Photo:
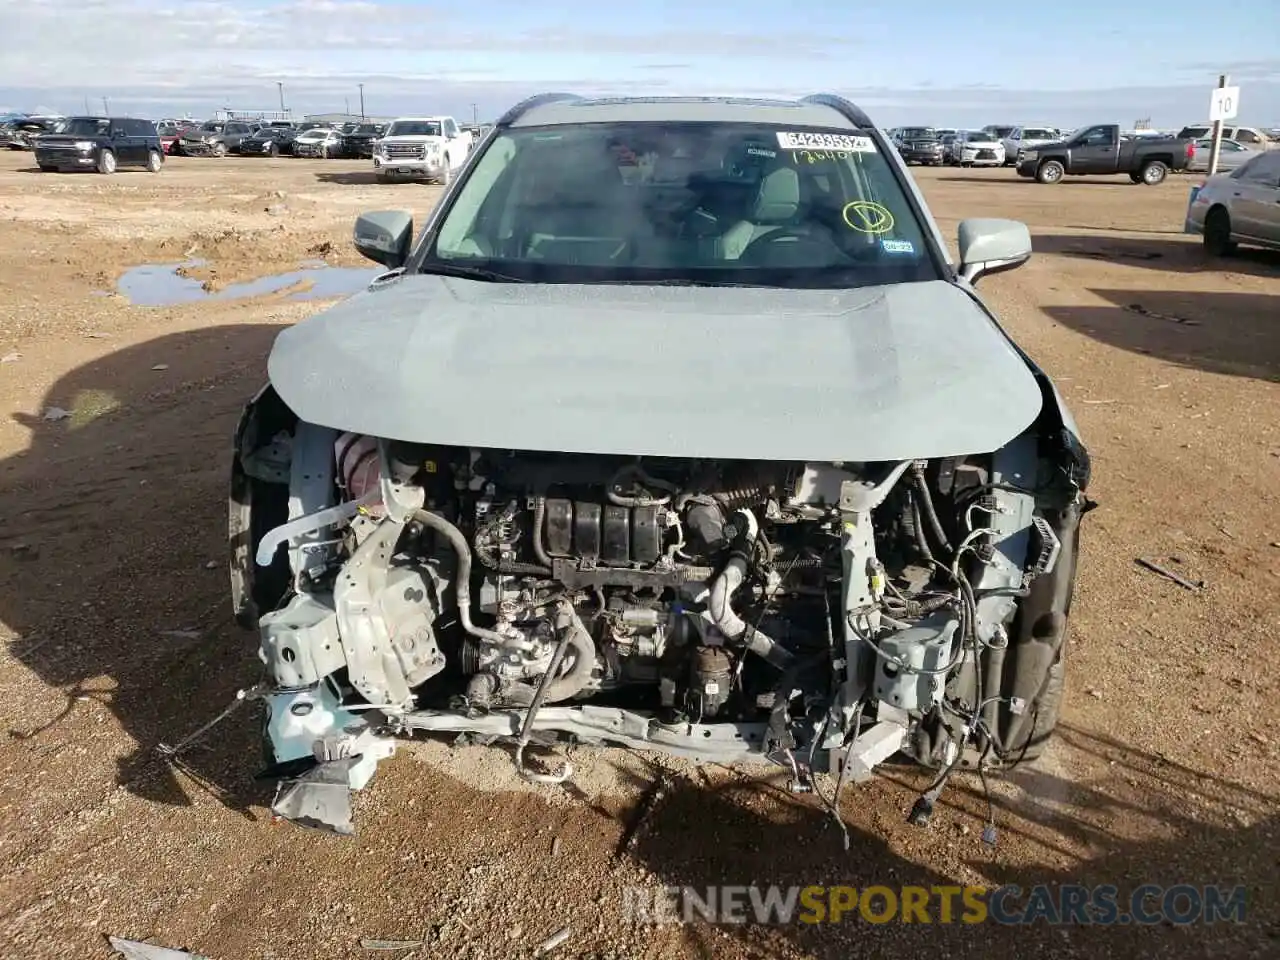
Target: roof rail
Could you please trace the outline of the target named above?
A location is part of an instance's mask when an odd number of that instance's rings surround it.
[[[535,107],[550,103],[568,101],[576,101],[584,99],[578,94],[549,92],[532,96],[518,103],[503,114],[496,122],[495,127],[508,127],[524,114]]]
[[[819,93],[802,98],[802,102],[825,106],[836,110],[860,128],[872,128],[874,125],[868,115],[860,108],[848,100],[835,94],[825,93]]]

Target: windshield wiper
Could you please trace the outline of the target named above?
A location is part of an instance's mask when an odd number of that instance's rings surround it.
[[[433,262],[419,266],[417,273],[479,280],[489,282],[522,283],[527,282],[520,278],[511,276],[482,267]]]

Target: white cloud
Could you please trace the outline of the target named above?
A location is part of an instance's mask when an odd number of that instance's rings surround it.
[[[370,113],[391,114],[424,106],[470,115],[472,104],[489,117],[526,94],[551,89],[622,93],[723,93],[792,95],[839,87],[857,76],[887,76],[882,52],[866,49],[850,58],[851,43],[827,39],[818,31],[783,33],[712,32],[663,26],[647,34],[609,34],[553,21],[523,34],[504,27],[500,9],[471,16],[387,0],[78,0],[0,0],[0,98],[23,109],[42,102],[70,112],[107,95],[113,106],[143,113],[206,112],[221,106],[268,108],[277,103],[277,82],[284,84],[285,101],[299,111],[337,110],[358,97],[357,83],[364,83]],[[1189,76],[1205,66],[1190,65],[1185,84],[1074,91],[972,85],[875,87],[845,91],[885,124],[924,122],[970,124],[1033,119],[1070,124],[1150,116],[1165,126],[1197,118],[1207,109],[1208,87]],[[1260,122],[1272,122],[1280,112],[1278,61],[1255,60],[1234,65],[1245,84],[1245,109]]]

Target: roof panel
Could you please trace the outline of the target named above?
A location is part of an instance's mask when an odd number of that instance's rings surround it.
[[[513,127],[612,122],[741,122],[773,124],[781,126],[816,126],[840,129],[856,129],[855,125],[834,107],[804,101],[719,97],[636,97],[569,100],[551,102],[533,106],[515,120]]]

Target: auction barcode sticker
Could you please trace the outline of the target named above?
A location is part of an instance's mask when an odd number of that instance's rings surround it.
[[[869,137],[810,132],[792,132],[778,131],[777,138],[781,148],[791,150],[830,150],[863,153],[873,153],[878,152],[874,143]]]

